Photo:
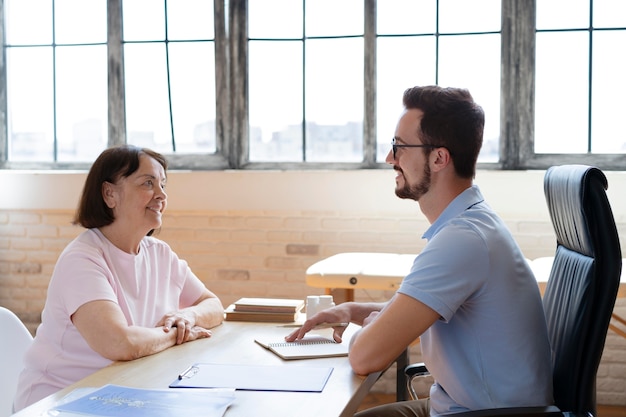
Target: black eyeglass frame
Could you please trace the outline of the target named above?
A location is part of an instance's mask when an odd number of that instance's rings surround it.
[[[423,144],[416,145],[406,144],[396,144],[396,139],[394,138],[393,137],[391,143],[392,147],[392,151],[393,159],[396,160],[397,149],[400,148],[436,148],[443,147],[439,145]]]

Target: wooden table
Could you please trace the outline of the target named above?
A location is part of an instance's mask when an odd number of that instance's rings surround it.
[[[310,266],[306,272],[306,284],[313,287],[325,288],[325,293],[330,295],[333,289],[344,289],[346,301],[354,301],[354,290],[360,288],[364,289],[397,290],[405,276],[409,273],[417,254],[374,253],[366,252],[348,252],[334,255],[319,261]],[[410,362],[409,352],[407,348],[396,360],[397,369],[396,374],[396,400],[400,401],[408,399],[404,369]],[[532,268],[542,295],[547,283],[552,265],[553,257],[547,257],[534,260],[527,260]],[[610,323],[609,328],[618,334],[626,338],[626,332],[617,326],[626,326],[626,319],[613,312],[612,317],[616,324]],[[626,272],[623,268],[619,289],[618,297],[626,297]]]
[[[397,290],[403,278],[410,270],[416,255],[412,254],[350,252],[337,254],[317,262],[309,267],[306,272],[306,282],[309,286],[325,288],[325,294],[331,294],[333,288],[345,289],[345,301],[354,301],[354,288],[389,290]],[[407,347],[396,359],[396,401],[403,401],[409,399],[409,394],[406,388],[406,376],[404,372],[405,367],[410,363],[409,351]]]
[[[186,368],[196,362],[212,362],[226,364],[296,366],[332,366],[333,371],[322,393],[253,391],[236,391],[234,404],[225,412],[227,417],[248,416],[352,416],[381,374],[377,372],[364,377],[354,374],[346,357],[285,361],[254,342],[257,337],[280,339],[292,330],[275,323],[226,322],[214,329],[212,337],[176,346],[154,355],[127,362],[117,362],[54,394],[16,413],[15,417],[40,417],[59,400],[74,389],[84,387],[99,387],[109,383],[139,388],[164,389]],[[349,333],[359,328],[352,325],[348,328],[345,340],[349,341]],[[316,331],[330,338],[332,329]]]
[[[418,256],[414,254],[374,253],[362,252],[350,252],[337,254],[317,262],[309,267],[306,272],[306,282],[308,286],[324,288],[326,293],[330,294],[333,288],[346,290],[346,301],[354,301],[354,289],[360,288],[367,289],[397,290],[405,276],[409,273],[414,260]],[[547,283],[552,265],[553,257],[543,257],[528,261],[533,271],[542,294]],[[623,268],[617,297],[626,297],[626,272]],[[626,332],[620,329],[617,324],[610,324],[611,330],[626,338]],[[612,314],[614,321],[626,327],[626,320],[615,313]],[[622,263],[626,268],[626,260]]]
[[[308,286],[325,288],[325,294],[330,294],[333,288],[346,290],[345,297],[346,301],[354,301],[354,289],[360,289],[397,290],[402,280],[408,273],[417,255],[412,254],[379,253],[359,252],[349,252],[334,255],[319,261],[310,266],[306,272],[306,282]]]

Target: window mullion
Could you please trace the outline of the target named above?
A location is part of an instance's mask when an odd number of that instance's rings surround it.
[[[592,101],[593,93],[593,45],[594,30],[593,23],[593,0],[591,0],[589,6],[589,40],[588,63],[588,84],[589,86],[587,99],[589,104],[587,111],[588,122],[587,127],[587,152],[592,154],[592,129],[593,99]]]
[[[230,99],[232,101],[230,125],[231,129],[231,136],[225,140],[228,145],[227,159],[231,168],[239,168],[249,161],[249,143],[248,90],[247,77],[248,63],[247,65],[248,47],[247,16],[247,0],[230,0],[229,5],[229,23],[230,67],[231,91]]]
[[[535,77],[535,24],[536,0],[502,0],[501,7],[502,12],[501,45],[501,61],[500,160],[504,169],[521,169],[534,154],[534,99]]]
[[[373,166],[376,164],[377,148],[377,139],[376,135],[377,129],[376,92],[377,88],[377,74],[376,70],[377,62],[377,42],[376,37],[377,29],[376,8],[377,0],[365,0],[364,19],[364,96],[363,139],[363,161],[366,166]]]
[[[0,45],[2,45],[2,50],[0,54],[0,136],[0,168],[4,168],[7,164],[8,160],[8,145],[7,92],[7,80],[6,57],[6,50],[5,46],[6,41],[5,36],[5,7],[4,0],[0,0]]]
[[[107,4],[108,14],[107,44],[108,50],[108,145],[113,146],[126,143],[126,125],[123,58],[122,31],[122,0],[108,0]]]
[[[226,31],[226,20],[225,0],[216,0],[214,4],[215,44],[215,69],[216,113],[216,152],[228,158],[226,150],[228,149],[227,145],[232,137],[231,110],[231,101],[229,73],[229,36]]]

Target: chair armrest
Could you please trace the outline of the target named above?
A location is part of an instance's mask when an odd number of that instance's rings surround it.
[[[404,372],[406,377],[406,389],[410,395],[413,400],[417,400],[418,398],[417,392],[413,386],[413,380],[418,377],[430,376],[430,374],[426,367],[424,363],[415,363],[409,365],[404,368]]]
[[[429,375],[429,372],[426,367],[424,363],[416,363],[408,365],[405,369],[405,375],[410,378]]]
[[[475,410],[450,414],[450,416],[459,417],[481,417],[514,416],[540,417],[563,416],[564,414],[557,406],[538,406],[536,407],[516,407]],[[431,375],[424,363],[415,363],[405,367],[404,371],[407,378],[407,387],[413,399],[419,399],[412,385],[412,381],[414,378]]]
[[[463,412],[447,414],[441,416],[470,417],[502,417],[515,416],[522,417],[520,416],[529,417],[546,417],[559,416],[563,417],[565,415],[557,406],[539,406],[535,407],[521,407],[499,408],[479,410],[475,410]]]

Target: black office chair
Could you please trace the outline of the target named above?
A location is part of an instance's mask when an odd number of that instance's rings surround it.
[[[458,414],[463,416],[528,415],[568,414],[578,416],[596,416],[596,376],[618,290],[622,263],[621,249],[613,215],[605,191],[608,186],[606,177],[598,168],[580,165],[565,165],[548,168],[544,178],[544,190],[551,219],[556,234],[557,246],[554,261],[543,300],[553,354],[553,378],[555,407],[534,407],[479,410]],[[408,388],[414,396],[411,381],[415,376],[428,372],[422,363],[407,366]]]

